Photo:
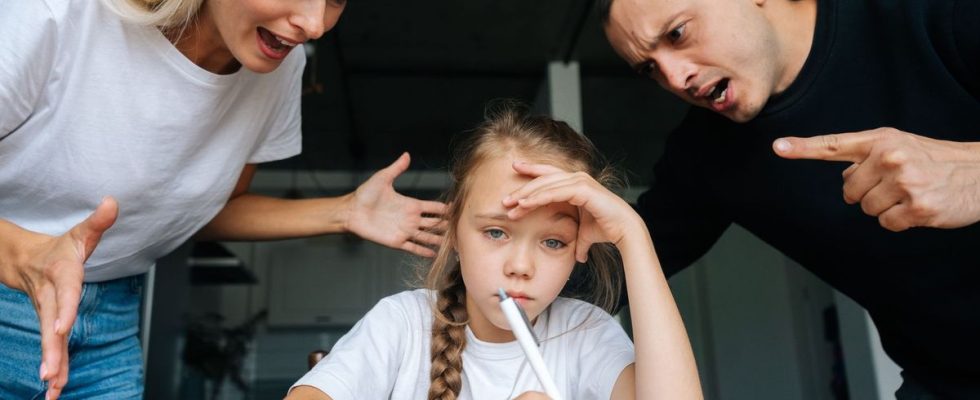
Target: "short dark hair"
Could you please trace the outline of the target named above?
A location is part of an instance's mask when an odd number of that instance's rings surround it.
[[[598,9],[600,19],[603,24],[605,24],[609,22],[610,11],[613,0],[597,0],[596,4]]]

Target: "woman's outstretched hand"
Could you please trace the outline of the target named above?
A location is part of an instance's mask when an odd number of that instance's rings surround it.
[[[80,300],[84,274],[84,264],[101,240],[103,233],[113,225],[118,213],[118,206],[115,200],[107,197],[90,216],[61,236],[50,236],[17,228],[21,249],[16,260],[6,266],[0,273],[1,282],[11,288],[23,291],[31,298],[40,322],[42,359],[39,373],[40,379],[48,382],[47,399],[56,399],[67,382],[69,359],[67,345],[68,336],[75,321]]]
[[[537,208],[551,203],[566,202],[578,207],[580,211],[579,232],[576,247],[576,261],[587,262],[588,251],[592,244],[609,242],[619,246],[629,228],[637,224],[642,226],[643,222],[630,205],[620,197],[606,188],[585,172],[568,172],[554,166],[542,164],[533,164],[516,161],[512,167],[520,174],[535,178],[503,200],[503,205],[512,209],[507,213],[510,218],[517,219]]]
[[[424,257],[432,257],[436,254],[430,247],[442,244],[442,234],[445,230],[446,224],[442,217],[446,210],[446,205],[440,202],[419,200],[402,195],[395,191],[393,185],[396,178],[408,168],[410,161],[409,153],[403,153],[394,163],[376,173],[358,188],[352,195],[351,204],[346,229],[361,237],[389,247],[403,250]]]

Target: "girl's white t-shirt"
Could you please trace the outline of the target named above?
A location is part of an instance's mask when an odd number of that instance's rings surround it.
[[[336,400],[359,399],[425,399],[429,386],[431,326],[434,317],[430,304],[435,292],[421,289],[400,293],[383,299],[341,339],[335,345],[327,356],[292,386],[306,385],[316,387]],[[621,327],[609,314],[595,306],[581,301],[559,297],[536,321],[533,329],[541,342],[541,353],[564,399],[609,399],[614,385],[623,369],[634,362],[633,344]],[[459,399],[511,399],[527,391],[543,391],[518,342],[491,343],[478,340],[467,326],[467,344],[463,353],[462,387]]]
[[[86,264],[85,281],[102,281],[145,272],[158,259],[189,238],[222,210],[246,163],[257,163],[290,157],[301,152],[300,108],[301,78],[306,59],[301,48],[293,51],[275,71],[261,75],[243,68],[229,75],[217,75],[198,67],[177,50],[156,28],[127,24],[97,0],[32,0],[9,2],[0,14],[0,129],[0,217],[32,231],[59,236],[89,215],[106,195],[115,197],[119,204],[119,216]]]

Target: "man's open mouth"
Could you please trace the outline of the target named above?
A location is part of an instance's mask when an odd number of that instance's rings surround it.
[[[727,91],[730,79],[726,78],[721,80],[707,96],[713,103],[717,103],[719,104],[725,102],[727,95]]]

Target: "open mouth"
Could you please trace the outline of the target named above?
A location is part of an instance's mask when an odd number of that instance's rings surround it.
[[[273,58],[283,58],[294,47],[299,44],[287,40],[277,36],[265,28],[259,27],[257,29],[261,41],[265,46],[266,54]]]
[[[728,87],[730,79],[726,78],[722,79],[706,97],[716,104],[724,103],[727,98]]]

